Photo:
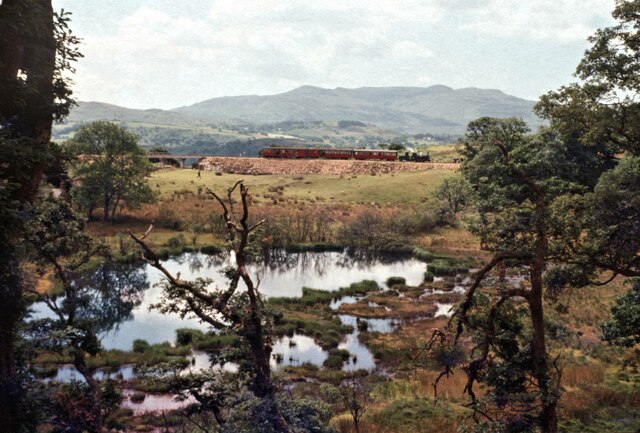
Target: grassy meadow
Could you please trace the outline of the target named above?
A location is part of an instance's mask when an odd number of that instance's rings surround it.
[[[284,198],[309,202],[324,202],[354,204],[372,203],[390,205],[408,205],[421,203],[432,194],[440,183],[453,172],[444,170],[432,170],[416,172],[403,172],[390,174],[350,176],[292,175],[266,175],[256,176],[233,174],[224,174],[217,177],[213,171],[200,171],[201,178],[197,178],[197,170],[187,170],[168,169],[155,171],[148,180],[162,200],[169,200],[176,194],[188,192],[197,193],[198,188],[208,188],[216,192],[224,191],[238,180],[244,180],[254,198],[264,198],[275,192]]]

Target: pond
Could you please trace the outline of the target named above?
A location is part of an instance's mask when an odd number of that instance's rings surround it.
[[[143,339],[152,344],[175,341],[176,330],[180,328],[192,328],[207,330],[207,326],[192,317],[181,318],[176,314],[164,314],[149,308],[161,300],[162,288],[156,285],[164,279],[159,271],[145,263],[133,264],[104,264],[77,284],[86,284],[88,293],[95,293],[91,300],[91,313],[101,315],[101,344],[107,349],[131,350],[134,339]],[[301,297],[303,287],[334,291],[366,279],[375,281],[385,289],[388,277],[403,276],[409,285],[419,285],[423,280],[426,267],[424,263],[412,258],[396,259],[382,258],[356,259],[341,252],[309,253],[281,253],[250,265],[249,270],[255,281],[260,280],[260,291],[267,296]],[[227,281],[221,271],[234,264],[234,256],[225,254],[211,256],[200,253],[187,253],[162,262],[168,270],[183,279],[207,278],[212,280],[212,285],[224,288]],[[348,350],[352,356],[344,366],[344,370],[375,369],[375,362],[372,354],[358,339],[359,330],[388,333],[398,328],[400,321],[393,319],[357,319],[353,316],[340,314],[339,319],[345,324],[353,326],[354,331],[346,336],[338,348]],[[310,337],[296,334],[290,337],[283,337],[274,341],[272,366],[277,369],[283,366],[310,363],[321,367],[328,354]],[[210,365],[206,353],[195,351],[189,371],[204,369]],[[72,366],[62,366],[55,379],[62,382],[79,377]],[[34,319],[54,317],[44,304],[35,304],[32,309]],[[340,304],[356,302],[358,297],[345,296],[332,302],[331,309],[338,309]],[[127,379],[136,375],[131,368],[126,367],[110,375]],[[222,367],[228,372],[238,368],[233,364]],[[116,288],[115,295],[109,295],[109,288]],[[361,323],[359,328],[357,321],[366,322],[366,327]],[[123,300],[122,305],[118,304],[117,299]]]
[[[274,296],[301,297],[303,287],[334,291],[366,279],[375,281],[384,288],[385,282],[391,276],[403,276],[409,285],[417,285],[422,282],[426,264],[415,259],[387,260],[377,259],[355,260],[345,253],[335,252],[319,253],[296,253],[283,255],[277,259],[266,260],[249,265],[249,271],[256,281],[260,279],[260,291],[267,297]],[[183,319],[175,314],[164,314],[148,308],[161,300],[162,288],[155,285],[163,279],[161,273],[147,264],[131,265],[112,265],[101,267],[87,283],[101,286],[116,285],[137,294],[138,298],[126,314],[115,308],[104,308],[105,314],[116,310],[121,314],[113,319],[102,335],[102,346],[108,349],[131,350],[133,341],[142,338],[152,344],[175,341],[175,331],[179,328],[194,328],[205,330],[209,328],[196,319],[188,317]],[[200,253],[186,253],[180,256],[164,261],[163,265],[175,275],[179,274],[181,279],[210,278],[217,287],[226,287],[226,280],[220,271],[234,263],[231,255],[219,255],[211,256]],[[53,317],[45,304],[36,304],[33,308],[33,318]]]

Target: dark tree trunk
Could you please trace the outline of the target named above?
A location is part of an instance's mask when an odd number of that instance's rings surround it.
[[[21,383],[17,376],[15,344],[18,324],[22,318],[24,311],[22,296],[21,279],[16,270],[19,266],[12,256],[12,251],[2,250],[0,254],[0,408],[0,432],[12,432],[18,430],[19,420],[20,403],[23,393]]]
[[[53,10],[50,0],[4,0],[0,5],[0,118],[1,126],[9,136],[21,140],[21,145],[28,164],[19,175],[29,174],[29,180],[21,181],[19,189],[12,199],[23,205],[33,200],[37,192],[47,161],[46,157],[51,135],[53,100],[53,79],[55,67],[55,41],[53,27]],[[0,227],[0,263],[0,432],[18,432],[22,416],[20,408],[24,391],[17,376],[15,344],[17,327],[23,316],[22,285],[13,246],[16,241],[15,235],[20,231],[20,227]],[[23,73],[23,79],[18,79],[19,72]],[[28,93],[20,89],[29,88]]]
[[[532,351],[533,361],[533,373],[536,379],[541,397],[542,408],[539,417],[539,424],[543,433],[558,433],[557,405],[559,396],[555,380],[550,373],[547,357],[547,351],[545,334],[543,301],[544,291],[543,274],[545,267],[545,263],[548,252],[548,238],[546,220],[546,206],[545,191],[538,187],[534,189],[536,193],[536,229],[537,235],[535,256],[530,266],[531,288],[529,299],[530,313],[533,331]]]
[[[93,418],[90,423],[91,425],[91,433],[100,433],[102,430],[102,396],[100,384],[93,376],[93,370],[88,368],[85,364],[82,351],[74,355],[74,366],[83,377],[88,385],[91,392]]]
[[[116,212],[118,208],[121,198],[120,196],[117,196],[116,200],[113,206],[111,214],[111,222],[114,223],[116,218]]]
[[[254,394],[263,400],[267,406],[267,412],[270,416],[272,426],[280,433],[292,433],[275,400],[275,390],[271,378],[270,362],[271,350],[271,345],[265,341],[265,334],[260,313],[260,308],[258,296],[252,281],[246,270],[245,264],[244,249],[248,240],[244,236],[236,253],[236,259],[238,271],[241,277],[247,286],[247,292],[249,296],[251,307],[251,312],[248,319],[251,322],[245,325],[245,329],[249,330],[246,336],[249,343],[255,364],[256,374],[254,385]]]
[[[558,429],[557,408],[557,392],[554,380],[551,376],[547,358],[547,353],[544,322],[543,301],[542,269],[534,265],[531,270],[531,276],[532,292],[529,301],[533,333],[532,349],[534,374],[541,394],[542,408],[539,418],[540,427],[543,433],[557,433]]]
[[[109,211],[110,209],[110,198],[109,196],[105,194],[105,196],[103,206],[103,214],[102,221],[104,222],[108,222],[110,213]]]

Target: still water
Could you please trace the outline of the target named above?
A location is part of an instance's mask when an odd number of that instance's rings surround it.
[[[303,287],[334,291],[366,279],[375,281],[383,288],[388,277],[403,276],[409,285],[417,285],[422,282],[426,267],[424,263],[411,258],[398,260],[368,259],[355,260],[347,254],[338,252],[321,253],[306,253],[280,254],[249,266],[249,271],[255,281],[260,281],[259,289],[267,297],[280,296],[295,297],[301,296]],[[146,264],[130,265],[112,265],[101,268],[84,283],[91,287],[118,287],[128,301],[125,307],[115,308],[113,299],[96,299],[94,309],[108,316],[110,312],[119,312],[113,317],[105,317],[104,331],[101,335],[103,348],[109,349],[131,350],[133,341],[142,338],[151,344],[175,341],[175,331],[179,328],[193,328],[208,330],[207,326],[192,317],[181,318],[175,314],[162,314],[149,307],[161,300],[162,288],[157,285],[163,278],[159,271]],[[233,255],[222,255],[211,256],[199,253],[187,253],[163,262],[168,270],[184,279],[207,278],[212,281],[212,287],[225,288],[227,281],[221,272],[234,263]],[[299,335],[277,339],[272,353],[281,355],[281,363],[272,362],[275,368],[281,365],[297,365],[308,362],[321,366],[328,355],[310,337]],[[353,355],[345,369],[373,369],[375,365],[372,354],[358,341],[358,332],[355,316],[340,315],[341,322],[354,326],[354,332],[348,335],[339,347],[347,350]],[[397,321],[386,319],[366,319],[369,331],[392,332],[398,325]],[[51,317],[49,310],[42,304],[35,304],[33,318]],[[356,302],[356,298],[346,297],[330,305],[335,309],[342,303]],[[63,370],[59,374],[62,380],[73,372]],[[198,359],[205,362],[203,355]]]
[[[385,281],[391,276],[403,276],[409,285],[419,285],[423,280],[425,269],[424,263],[414,259],[391,261],[377,259],[365,260],[353,260],[347,254],[336,252],[310,253],[288,254],[286,261],[253,263],[248,269],[255,281],[260,280],[260,291],[267,297],[279,296],[294,297],[301,297],[303,287],[334,291],[366,279],[376,281],[381,287],[385,287]],[[197,328],[206,331],[207,327],[194,318],[181,319],[178,315],[172,314],[166,315],[154,310],[149,310],[149,306],[159,301],[162,293],[162,288],[155,285],[163,279],[159,271],[146,264],[144,270],[147,277],[147,284],[143,289],[141,302],[132,310],[130,318],[119,323],[119,326],[104,334],[102,341],[103,346],[108,349],[131,350],[133,340],[142,338],[152,344],[175,340],[175,330],[179,328]],[[220,272],[233,263],[233,257],[225,255],[209,256],[199,253],[188,253],[165,261],[163,265],[175,275],[179,274],[182,279],[202,277],[212,279],[212,285],[222,288],[226,286],[227,279]]]

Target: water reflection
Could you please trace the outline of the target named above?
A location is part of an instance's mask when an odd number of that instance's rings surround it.
[[[115,370],[96,370],[93,375],[94,378],[99,380],[112,379],[118,379],[129,380],[137,376],[133,366],[124,366]],[[55,376],[45,381],[51,380],[58,382],[69,382],[73,380],[84,381],[83,376],[77,371],[73,365],[69,364],[59,367]]]
[[[384,288],[387,278],[394,276],[403,276],[409,285],[417,285],[422,283],[426,264],[412,258],[394,261],[388,257],[369,258],[365,260],[358,260],[347,254],[339,252],[309,253],[281,253],[273,252],[260,260],[249,264],[249,272],[261,280],[260,291],[268,297],[273,296],[297,297],[302,295],[302,287],[307,287],[332,291],[366,279],[374,280]],[[226,287],[227,281],[220,271],[234,263],[233,255],[223,254],[212,256],[206,256],[200,253],[186,253],[179,257],[170,259],[164,262],[164,266],[174,274],[180,272],[182,278],[194,278],[198,277],[209,278],[219,287]],[[161,276],[154,269],[148,268],[149,277],[152,283],[157,282]],[[197,263],[198,267],[192,267],[189,263]]]
[[[452,303],[446,303],[436,302],[435,305],[437,306],[437,310],[434,315],[434,317],[450,317],[453,315],[456,304]]]
[[[350,315],[342,314],[338,316],[342,324],[354,327],[356,329],[365,330],[369,332],[392,333],[400,326],[401,322],[400,320],[393,318],[362,318]]]
[[[77,327],[87,329],[105,339],[110,335],[120,334],[122,328],[126,323],[134,320],[133,311],[142,305],[145,291],[149,288],[147,278],[146,267],[142,264],[116,264],[107,262],[99,265],[94,271],[76,277],[72,283],[76,288],[73,299],[68,299],[64,296],[52,297],[53,302],[58,304],[65,317],[72,316]],[[60,320],[43,301],[33,305],[30,324],[33,331],[32,336],[37,339],[47,335],[37,336],[36,332],[44,332]]]
[[[306,363],[310,363],[316,366],[320,367],[328,357],[327,353],[315,342],[313,338],[303,335],[295,334],[291,337],[286,336],[275,341],[273,348],[271,363],[272,368],[277,368],[281,366],[290,366],[288,365],[298,366]]]
[[[342,304],[352,304],[357,302],[361,299],[360,297],[350,296],[343,296],[332,300],[329,307],[333,310],[338,310]]]
[[[337,348],[347,350],[351,355],[343,367],[343,371],[356,371],[362,369],[370,371],[374,370],[376,366],[374,357],[370,350],[360,342],[358,337],[359,331],[358,321],[367,323],[367,330],[375,332],[391,332],[396,326],[391,324],[391,319],[363,319],[348,315],[338,315],[343,324],[353,326],[354,330],[351,334],[347,335],[344,341]]]
[[[132,402],[130,397],[134,394],[134,390],[125,390],[122,406],[123,407],[132,409],[136,416],[152,412],[162,412],[180,409],[190,405],[196,403],[195,398],[191,397],[183,400],[179,400],[168,394],[146,394],[143,401],[139,402]]]
[[[162,288],[155,285],[164,278],[158,270],[146,264],[129,265],[119,264],[106,264],[83,278],[83,283],[94,296],[85,311],[87,316],[102,317],[101,335],[103,348],[109,349],[131,350],[134,339],[144,339],[151,344],[174,341],[176,328],[194,328],[204,330],[209,328],[193,317],[182,318],[174,314],[164,315],[148,307],[161,299]],[[426,264],[414,259],[393,260],[389,257],[367,258],[357,258],[341,252],[309,253],[289,253],[276,251],[249,266],[249,272],[260,278],[260,291],[267,296],[281,296],[294,297],[301,296],[303,286],[332,291],[366,279],[375,281],[383,288],[388,277],[403,276],[409,285],[417,285],[422,282]],[[180,273],[182,279],[209,278],[213,281],[212,287],[227,288],[227,278],[220,272],[234,263],[233,256],[228,254],[208,255],[197,253],[186,253],[165,261],[163,265],[175,275]],[[34,309],[35,317],[52,317],[45,305],[35,304]],[[336,309],[340,302],[353,302],[351,297],[331,304]]]

